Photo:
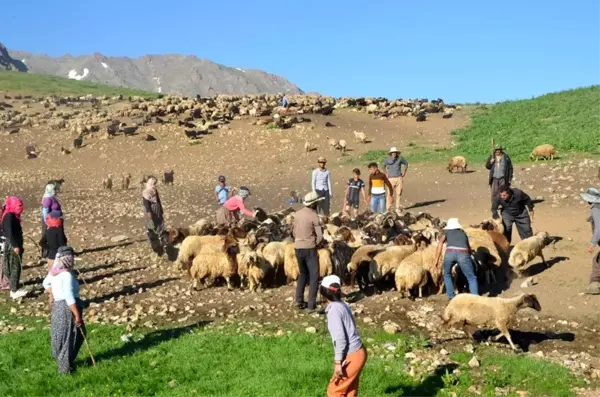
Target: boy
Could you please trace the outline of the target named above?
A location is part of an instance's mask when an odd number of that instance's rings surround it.
[[[364,190],[365,185],[360,176],[361,175],[360,170],[357,168],[353,170],[353,178],[349,179],[346,190],[345,194],[345,198],[344,207],[343,211],[349,214],[351,208],[353,208],[353,215],[355,219],[358,215],[359,209],[359,195],[362,194],[363,200],[368,207],[368,202],[366,197],[365,188]]]
[[[289,205],[291,205],[301,203],[301,199],[298,196],[297,192],[295,191],[291,191],[290,193],[290,197],[285,203]]]
[[[231,196],[231,188],[227,185],[226,184],[226,180],[224,176],[219,176],[218,180],[219,184],[216,186],[215,191],[217,201],[220,206],[224,204]]]
[[[389,195],[393,197],[393,188],[388,178],[378,168],[377,163],[373,162],[368,165],[370,176],[369,186],[370,198],[370,205],[372,213],[384,213],[386,210],[386,192],[385,187],[387,186],[389,190]]]

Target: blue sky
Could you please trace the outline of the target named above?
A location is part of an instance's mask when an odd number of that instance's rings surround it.
[[[596,0],[521,0],[487,1],[483,0],[373,1],[304,0],[296,1],[231,1],[81,0],[6,1],[2,6],[2,42],[9,48],[58,56],[67,53],[78,55],[93,53],[134,57],[149,54],[178,53],[195,55],[234,67],[256,68],[284,76],[306,91],[314,91],[333,96],[383,96],[391,98],[441,97],[450,102],[489,102],[529,97],[559,90],[600,83],[600,2]]]

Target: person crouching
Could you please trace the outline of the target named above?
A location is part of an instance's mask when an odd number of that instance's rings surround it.
[[[246,186],[241,186],[237,195],[230,198],[217,210],[216,217],[216,223],[219,225],[229,225],[240,220],[239,212],[250,217],[254,218],[257,212],[248,210],[245,206],[245,200],[251,195],[249,190]]]
[[[367,359],[367,352],[363,344],[350,308],[342,301],[341,284],[340,278],[334,274],[323,278],[320,288],[321,295],[327,299],[328,305],[325,310],[327,317],[328,329],[334,345],[334,372],[327,389],[327,397],[348,396],[358,396],[359,379]]]
[[[52,211],[45,217],[46,229],[45,233],[42,239],[42,243],[46,248],[44,258],[48,259],[48,269],[52,270],[53,263],[59,248],[67,245],[67,239],[64,232],[64,222],[60,211]]]
[[[51,325],[51,341],[53,357],[57,360],[59,374],[66,374],[72,371],[74,362],[83,342],[83,336],[86,332],[82,314],[82,306],[79,297],[79,284],[72,271],[74,263],[74,252],[72,248],[67,246],[63,246],[58,249],[52,268],[43,282],[44,289],[51,295],[52,308]]]

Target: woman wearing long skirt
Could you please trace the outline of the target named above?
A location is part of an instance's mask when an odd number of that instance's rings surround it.
[[[164,247],[167,243],[167,235],[164,229],[164,216],[162,204],[157,189],[157,179],[152,176],[146,181],[146,186],[142,193],[144,213],[146,221],[146,226],[148,238],[152,248],[155,253],[161,257],[164,253]]]
[[[72,271],[74,263],[74,252],[71,247],[63,246],[58,249],[52,268],[43,282],[44,289],[51,295],[52,308],[51,325],[51,337],[52,353],[58,365],[58,373],[65,374],[72,372],[74,362],[83,342],[83,336],[86,332],[82,314],[82,306],[79,297],[79,284]]]
[[[20,277],[22,268],[23,248],[23,233],[21,223],[21,217],[23,210],[23,204],[22,200],[14,196],[7,198],[3,207],[1,223],[2,223],[3,232],[6,239],[4,243],[3,266],[3,275],[9,280],[10,286],[10,297],[13,299],[18,299],[27,295],[27,291],[20,289]]]
[[[60,213],[61,218],[63,215],[61,206],[59,202],[56,197],[56,192],[54,184],[47,184],[45,188],[45,192],[43,196],[41,204],[42,226],[42,237],[46,236],[46,232],[47,226],[46,219],[49,213],[54,211]],[[48,258],[48,247],[44,245],[42,240],[41,248],[42,246],[42,258]],[[53,259],[54,255],[49,257]]]

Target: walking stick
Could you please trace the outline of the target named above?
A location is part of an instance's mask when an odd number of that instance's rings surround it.
[[[86,337],[81,328],[82,327],[77,327],[81,334],[84,340],[86,346],[94,367],[96,366],[96,362],[93,355],[90,347]]]

